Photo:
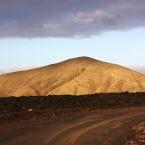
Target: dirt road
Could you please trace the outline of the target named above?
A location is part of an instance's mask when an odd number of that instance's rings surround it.
[[[91,115],[77,119],[72,119],[68,121],[61,123],[55,123],[50,125],[44,126],[35,131],[36,132],[23,133],[13,137],[2,140],[0,142],[1,145],[123,145],[127,144],[125,138],[133,127],[134,126],[139,123],[145,121],[145,108],[141,107],[143,108],[134,108],[118,109],[98,111],[95,113]]]

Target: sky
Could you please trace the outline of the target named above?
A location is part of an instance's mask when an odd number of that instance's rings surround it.
[[[145,1],[143,0],[87,0],[25,0],[21,1],[19,0],[0,0],[0,74],[43,66],[59,62],[68,59],[83,56],[87,56],[103,61],[118,64],[132,69],[145,74]]]

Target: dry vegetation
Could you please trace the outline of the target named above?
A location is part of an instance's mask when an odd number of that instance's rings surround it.
[[[88,95],[74,96],[67,95],[57,96],[41,96],[31,97],[33,96],[28,97],[24,97],[24,96],[17,98],[18,97],[0,98],[0,124],[4,124],[8,122],[12,122],[22,120],[32,119],[44,117],[58,116],[62,114],[67,114],[72,113],[83,112],[93,110],[102,109],[113,108],[132,107],[145,106],[145,93],[131,93],[125,92],[127,93],[111,93],[107,94],[107,93]]]

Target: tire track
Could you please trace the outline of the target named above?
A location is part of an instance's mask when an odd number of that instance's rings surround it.
[[[121,121],[119,120],[124,120],[129,118],[139,116],[137,112],[136,114],[125,115],[121,117],[117,117],[112,119],[109,119],[110,118],[115,117],[113,116],[108,117],[108,119],[104,118],[103,120],[95,120],[85,123],[82,125],[76,126],[61,133],[50,141],[48,144],[49,145],[74,145],[78,143],[76,142],[78,138],[92,130],[94,129],[98,130],[96,129],[103,126],[108,126],[110,123],[113,124],[116,122]],[[116,124],[118,125],[114,127],[117,127],[121,125],[122,124]],[[83,143],[82,145],[84,145]]]
[[[145,108],[141,107],[143,108],[135,108],[117,109],[111,110],[99,111],[94,114],[84,117],[78,119],[74,119],[61,123],[45,126],[38,130],[34,132],[26,133],[16,136],[7,140],[1,141],[0,142],[1,145],[55,145],[111,145],[113,144],[118,145],[118,143],[118,140],[123,138],[127,133],[134,125],[140,121],[145,121]],[[126,145],[122,143],[121,143],[120,145]]]

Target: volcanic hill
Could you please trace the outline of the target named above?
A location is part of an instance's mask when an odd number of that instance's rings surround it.
[[[104,62],[87,57],[80,57],[78,58],[70,59],[59,63],[46,66],[39,68],[11,73],[0,75],[0,96],[30,96],[34,96],[61,95],[68,94],[72,95],[76,95],[91,94],[105,92],[105,93],[116,92],[145,92],[145,75],[139,73],[124,67],[114,64]]]

